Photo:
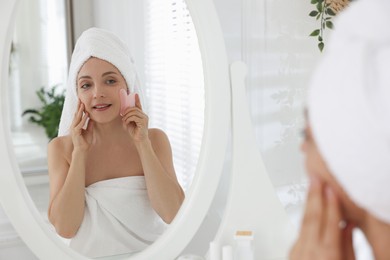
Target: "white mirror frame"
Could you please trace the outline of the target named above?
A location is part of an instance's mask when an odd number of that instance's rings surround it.
[[[177,257],[191,240],[201,224],[210,206],[217,188],[222,171],[228,139],[230,124],[230,86],[228,66],[225,46],[217,15],[212,0],[185,0],[193,20],[198,37],[202,57],[205,85],[205,117],[203,140],[195,177],[185,200],[177,216],[164,234],[153,244],[145,250],[129,258],[134,260],[147,259],[171,260]],[[2,168],[0,176],[0,200],[3,208],[17,232],[28,246],[39,259],[48,260],[56,259],[61,260],[70,259],[74,260],[87,258],[71,250],[63,243],[56,236],[43,221],[28,193],[16,161],[12,145],[7,102],[8,90],[8,69],[11,40],[13,33],[18,0],[2,0],[0,4],[0,109],[0,164]]]

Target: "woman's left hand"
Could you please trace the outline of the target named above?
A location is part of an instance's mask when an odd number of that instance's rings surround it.
[[[352,236],[353,225],[350,223],[346,223],[345,227],[340,227],[340,223],[344,220],[341,209],[340,203],[334,191],[319,179],[317,178],[312,180],[308,194],[304,216],[299,236],[290,253],[290,260],[343,260],[354,260],[355,258],[353,249]]]
[[[126,108],[123,114],[122,119],[123,126],[135,142],[140,142],[148,140],[148,116],[143,112],[141,102],[138,94],[136,94],[135,99],[135,107],[130,107]]]

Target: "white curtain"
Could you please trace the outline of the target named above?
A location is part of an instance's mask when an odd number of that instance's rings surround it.
[[[185,191],[191,183],[198,159],[203,134],[204,106],[204,91],[203,72],[199,47],[195,30],[189,13],[183,0],[170,0],[166,1],[156,0],[147,0],[145,38],[145,66],[146,94],[149,106],[150,126],[162,129],[166,132],[171,142],[175,168],[179,180]]]

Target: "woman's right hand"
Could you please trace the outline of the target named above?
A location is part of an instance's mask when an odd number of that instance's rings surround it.
[[[354,226],[352,223],[347,223],[343,216],[340,203],[336,193],[321,180],[318,178],[313,178],[309,189],[307,201],[300,232],[297,240],[292,248],[290,255],[290,260],[354,260],[353,242],[352,233]],[[339,226],[342,222],[346,226]]]
[[[74,149],[80,149],[84,151],[86,151],[89,149],[93,139],[93,121],[89,119],[88,125],[86,129],[83,129],[83,127],[87,121],[89,117],[89,113],[84,113],[84,116],[83,114],[85,106],[84,105],[81,101],[79,101],[78,106],[78,108],[75,114],[73,122],[71,128],[72,141],[73,143]]]

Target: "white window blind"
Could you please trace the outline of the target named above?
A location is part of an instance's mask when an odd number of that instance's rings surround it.
[[[201,57],[196,33],[188,10],[183,0],[172,0],[168,1],[154,0],[147,0],[146,13],[146,26],[145,35],[146,39],[145,54],[145,90],[148,102],[148,108],[150,120],[150,127],[155,127],[164,130],[168,136],[171,143],[175,168],[180,183],[185,191],[191,183],[197,164],[203,134],[204,116],[204,84]]]

